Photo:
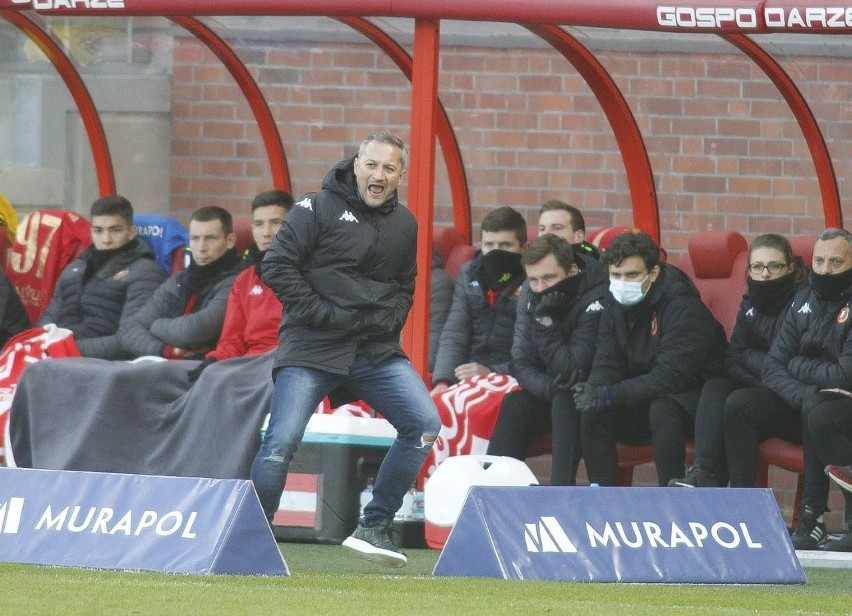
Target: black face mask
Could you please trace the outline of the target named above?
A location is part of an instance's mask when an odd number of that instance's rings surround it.
[[[757,280],[747,277],[748,298],[759,313],[770,315],[778,315],[789,302],[795,289],[795,273],[789,273],[779,278],[770,280]]]
[[[481,281],[489,290],[501,290],[514,281],[522,280],[525,274],[521,262],[521,254],[495,249],[481,257]]]
[[[830,302],[837,300],[847,291],[852,283],[852,268],[841,273],[835,274],[818,274],[812,271],[810,274],[810,281],[813,288],[819,297],[825,301]]]
[[[531,305],[533,308],[546,296],[553,293],[560,292],[566,296],[564,303],[562,303],[563,310],[557,315],[552,315],[559,318],[564,317],[573,302],[577,296],[582,278],[582,274],[578,274],[564,279],[541,292],[531,292]]]

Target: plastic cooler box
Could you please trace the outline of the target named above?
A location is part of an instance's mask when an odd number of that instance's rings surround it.
[[[339,543],[354,531],[358,523],[360,494],[370,477],[375,477],[382,460],[396,437],[396,431],[386,419],[316,414],[311,417],[303,439],[291,462],[287,479],[278,510],[273,519],[273,533],[278,540],[327,543]]]
[[[435,549],[442,549],[461,511],[471,486],[519,486],[538,485],[538,481],[531,469],[522,461],[510,457],[482,455],[464,455],[451,457],[442,461],[426,482],[424,489],[425,537],[428,547]]]

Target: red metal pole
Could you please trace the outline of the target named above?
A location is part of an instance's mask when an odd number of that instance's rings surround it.
[[[431,221],[433,217],[433,195],[435,156],[435,128],[437,112],[438,65],[440,20],[418,18],[415,22],[412,86],[410,159],[408,173],[410,209],[420,223],[418,230],[417,278],[414,304],[403,332],[402,343],[415,369],[425,377],[428,369],[428,346],[432,228],[430,223],[422,225],[422,221]]]

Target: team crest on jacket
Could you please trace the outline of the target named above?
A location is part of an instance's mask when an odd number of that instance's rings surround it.
[[[658,332],[658,317],[656,313],[654,313],[651,318],[650,327],[650,332],[651,336],[656,336]]]
[[[836,318],[837,324],[841,324],[845,323],[848,319],[850,310],[848,305],[842,308],[839,312]]]

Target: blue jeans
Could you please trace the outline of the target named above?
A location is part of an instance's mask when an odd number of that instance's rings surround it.
[[[270,421],[258,453],[252,465],[251,476],[265,514],[270,523],[278,508],[291,460],[304,434],[308,422],[316,407],[327,394],[340,385],[345,385],[350,392],[386,418],[397,431],[397,436],[382,462],[374,482],[373,499],[365,508],[364,523],[369,526],[392,519],[423,463],[441,427],[437,410],[422,380],[406,359],[397,357],[375,366],[364,356],[356,355],[348,376],[333,374],[306,367],[285,367],[278,371],[273,392]]]

